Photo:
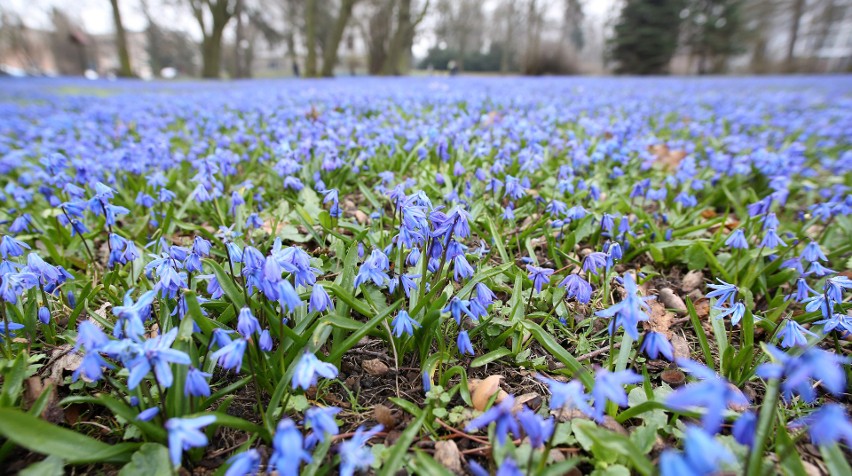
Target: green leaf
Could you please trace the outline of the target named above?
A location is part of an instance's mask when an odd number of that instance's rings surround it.
[[[429,455],[419,450],[415,450],[415,457],[412,466],[414,470],[413,474],[426,474],[434,476],[453,476],[453,473],[439,463]]]
[[[361,328],[350,335],[341,343],[334,350],[328,357],[327,361],[336,361],[341,358],[343,354],[353,347],[365,336],[380,323],[396,310],[404,301],[400,299],[368,321]],[[371,314],[368,309],[365,315]]]
[[[119,476],[172,476],[172,468],[168,450],[165,446],[153,443],[147,443],[142,445],[140,449],[132,455],[131,461],[122,468],[119,472]]]
[[[824,446],[820,447],[820,452],[828,468],[829,474],[832,476],[844,476],[852,474],[852,470],[843,452],[836,443],[830,446]]]
[[[555,340],[552,335],[537,324],[531,321],[524,321],[523,324],[540,344],[557,359],[564,364],[569,371],[582,381],[586,388],[591,389],[594,385],[594,380],[592,376],[585,367]]]
[[[472,360],[470,364],[470,368],[475,368],[483,366],[498,360],[508,355],[512,354],[511,350],[504,347],[499,348],[478,357]]]
[[[64,467],[64,462],[62,459],[55,456],[49,456],[44,460],[30,465],[26,468],[19,472],[19,476],[62,476],[65,474]]]
[[[49,423],[35,416],[27,414],[11,408],[0,408],[0,435],[20,446],[34,452],[64,459],[68,464],[81,464],[98,462],[123,463],[129,460],[132,452],[140,446],[136,443],[107,444],[84,435]]]
[[[708,340],[691,299],[687,296],[686,301],[687,310],[694,330],[705,358],[706,365],[711,369],[715,368],[715,365],[712,352],[709,346]]]
[[[243,294],[237,286],[234,280],[218,263],[211,259],[204,259],[204,263],[212,269],[217,280],[227,296],[234,304],[239,309],[245,306],[245,299]]]
[[[585,420],[573,421],[571,426],[581,443],[585,440],[596,457],[600,458],[604,455],[614,454],[624,457],[638,473],[648,476],[654,473],[654,467],[643,452],[626,436],[600,428],[592,421]]]

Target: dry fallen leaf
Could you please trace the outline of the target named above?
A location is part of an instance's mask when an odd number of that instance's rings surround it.
[[[370,375],[375,376],[383,376],[389,372],[389,367],[383,362],[377,358],[362,361],[362,366],[365,371]]]
[[[671,312],[667,311],[664,305],[654,299],[653,301],[648,301],[651,309],[650,316],[650,328],[654,331],[664,335],[668,336],[670,327],[674,316]]]
[[[690,358],[690,350],[688,344],[686,340],[681,334],[674,333],[671,337],[671,342],[673,349],[673,355],[675,359],[679,359]]]
[[[704,275],[702,271],[698,270],[694,270],[687,273],[682,279],[681,288],[684,292],[689,293],[694,290],[698,289],[703,285],[704,281]]]
[[[480,411],[484,411],[491,397],[500,390],[499,383],[503,377],[499,375],[492,375],[483,380],[471,381],[469,385],[471,392],[471,397],[474,408]]]
[[[659,292],[659,300],[667,309],[671,309],[681,314],[688,312],[686,306],[682,298],[675,293],[671,288],[662,288]]]
[[[457,445],[453,440],[443,440],[435,443],[435,450],[434,457],[437,462],[456,475],[464,474],[461,462],[461,455]]]
[[[63,374],[66,371],[76,371],[82,363],[83,359],[82,355],[73,351],[73,347],[69,344],[65,344],[54,349],[51,354],[51,360],[49,364],[49,374],[48,378],[52,381],[61,383],[64,381]],[[83,375],[84,381],[88,381]]]

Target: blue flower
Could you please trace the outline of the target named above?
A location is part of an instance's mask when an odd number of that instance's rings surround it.
[[[512,412],[514,404],[514,396],[508,395],[501,401],[493,406],[484,413],[470,421],[465,430],[468,432],[472,432],[489,425],[495,422],[495,433],[497,440],[501,445],[504,444],[508,433],[510,432],[516,436],[519,436],[519,426]]]
[[[793,396],[798,395],[805,403],[812,403],[816,397],[815,385],[811,381],[818,381],[824,389],[833,395],[838,396],[846,390],[846,376],[843,366],[849,363],[850,359],[839,356],[833,352],[825,351],[816,347],[809,347],[801,355],[793,356],[787,354],[773,346],[767,344],[766,349],[774,361],[762,364],[757,369],[757,375],[765,379],[784,379],[781,384],[782,393],[786,401],[791,400]]]
[[[4,337],[14,337],[14,331],[22,329],[26,326],[13,322],[9,321],[7,325],[5,322],[0,322],[0,343],[4,342]]]
[[[799,347],[803,347],[808,345],[806,334],[814,337],[818,337],[813,333],[806,329],[792,319],[788,319],[784,326],[777,334],[777,338],[780,339],[780,345],[783,347],[788,348],[796,346]]]
[[[171,418],[166,422],[165,427],[168,433],[168,442],[170,458],[174,466],[180,465],[182,452],[190,449],[194,447],[203,447],[208,444],[208,440],[205,434],[200,429],[215,422],[216,418],[213,414],[194,418]]]
[[[458,325],[461,325],[461,317],[462,313],[466,314],[475,321],[478,320],[477,316],[472,313],[469,307],[469,301],[460,299],[454,296],[450,300],[446,307],[441,311],[450,313]]]
[[[258,472],[261,461],[261,455],[256,449],[250,449],[242,453],[237,454],[228,459],[227,463],[228,467],[224,476],[243,476],[256,474]]]
[[[733,456],[727,448],[701,429],[691,426],[686,429],[685,436],[684,451],[682,455],[667,449],[660,457],[660,470],[662,476],[698,475],[707,476],[719,473],[721,464],[734,462]]]
[[[219,365],[228,370],[240,371],[242,365],[242,361],[246,348],[247,340],[239,338],[229,342],[218,350],[211,354],[210,358],[218,362]],[[220,336],[227,337],[226,335],[220,333]]]
[[[258,341],[258,345],[261,350],[265,352],[269,352],[273,347],[273,341],[270,333],[268,329],[264,329],[260,334]]]
[[[457,338],[457,346],[459,351],[461,355],[469,354],[470,355],[476,355],[469,337],[467,331],[461,330]]]
[[[261,328],[259,322],[248,307],[243,307],[240,311],[238,318],[237,330],[245,339],[249,339],[255,332],[260,332]]]
[[[329,309],[334,309],[333,303],[323,286],[319,284],[315,284],[313,287],[309,303],[309,312],[323,312]]]
[[[178,328],[174,328],[169,332],[147,340],[141,346],[141,353],[127,364],[130,371],[127,385],[130,390],[134,389],[153,368],[157,381],[165,388],[171,387],[173,380],[173,375],[171,369],[171,363],[186,365],[191,363],[190,357],[186,353],[170,348],[177,336]]]
[[[292,378],[292,388],[294,389],[299,387],[305,390],[316,384],[319,376],[328,379],[336,378],[338,371],[336,367],[330,363],[320,361],[313,353],[306,351],[302,356],[296,365],[296,368]]]
[[[654,331],[650,331],[645,334],[640,350],[653,359],[658,359],[660,355],[661,355],[671,362],[673,359],[673,348],[670,342],[663,334]]]
[[[159,414],[160,406],[155,406],[144,410],[139,413],[135,419],[139,421],[148,421],[152,420],[155,416]]]
[[[665,404],[675,410],[687,410],[694,407],[705,408],[705,413],[702,419],[702,426],[707,432],[714,434],[719,431],[724,417],[723,413],[728,406],[741,405],[749,405],[748,399],[737,389],[724,379],[718,376],[710,369],[696,362],[686,359],[678,359],[677,364],[686,371],[701,379],[701,381],[689,384],[674,391],[666,397]]]
[[[584,387],[580,382],[575,380],[564,383],[539,375],[538,379],[548,385],[551,395],[550,407],[554,410],[558,409],[570,411],[576,409],[590,417],[594,415],[594,411],[589,404],[590,397],[585,391]]]
[[[585,258],[583,262],[582,269],[585,272],[590,272],[596,275],[598,274],[598,270],[606,267],[607,263],[607,257],[606,253],[600,252],[592,252]]]
[[[637,384],[642,382],[643,378],[630,370],[626,370],[611,372],[602,368],[596,371],[595,380],[595,384],[592,390],[592,398],[594,402],[594,419],[600,423],[604,422],[604,413],[607,401],[611,401],[622,407],[627,406],[628,402],[627,395],[624,390],[624,385]]]
[[[389,265],[389,261],[386,255],[380,250],[374,249],[369,257],[364,262],[361,266],[355,280],[354,287],[357,289],[360,285],[371,281],[377,286],[382,286],[390,279],[387,272]]]
[[[731,307],[725,309],[721,312],[716,315],[714,319],[721,319],[729,315],[731,316],[730,320],[732,326],[737,326],[740,321],[744,315],[746,310],[744,305],[742,302],[738,302]]]
[[[824,261],[828,261],[826,256],[821,249],[819,244],[815,241],[811,241],[805,248],[801,256],[804,260],[809,262]]]
[[[41,306],[38,310],[37,315],[40,322],[45,325],[49,324],[51,316],[49,309],[45,306]]]
[[[414,332],[414,328],[419,328],[422,326],[416,320],[412,319],[408,313],[404,310],[400,310],[399,312],[392,321],[393,334],[398,338],[404,333],[410,336],[412,336]]]
[[[560,286],[566,289],[566,298],[569,299],[575,298],[579,303],[587,304],[591,301],[592,287],[590,283],[582,278],[579,274],[570,274],[560,282]]]
[[[828,446],[843,441],[848,446],[852,446],[852,425],[842,405],[834,403],[826,403],[814,412],[807,416],[791,423],[793,427],[807,425],[810,438],[813,443],[818,446]]]
[[[191,395],[197,397],[202,396],[209,397],[211,393],[207,379],[211,377],[211,373],[206,373],[194,367],[190,367],[187,373],[184,389],[184,395],[188,396]]]
[[[21,242],[10,236],[6,235],[0,241],[0,255],[5,259],[11,257],[15,257],[23,255],[25,249],[31,249],[26,243]]]
[[[527,265],[527,269],[530,273],[528,277],[533,282],[533,286],[536,292],[540,293],[543,285],[550,283],[550,276],[554,273],[553,269],[537,267],[532,265]]]
[[[363,426],[357,428],[355,433],[351,439],[345,441],[339,445],[338,450],[341,459],[340,470],[340,476],[353,476],[356,470],[361,470],[369,468],[372,463],[374,458],[371,450],[365,446],[368,441],[383,430],[383,425],[378,425],[370,429],[365,431]]]
[[[306,439],[305,444],[307,448],[311,448],[316,444],[324,441],[328,438],[335,436],[339,433],[339,427],[334,417],[342,410],[336,407],[311,407],[305,414],[305,423],[309,425],[312,431]]]
[[[299,468],[303,462],[309,462],[312,460],[311,456],[305,449],[303,438],[295,424],[291,419],[285,418],[279,422],[275,433],[273,437],[273,453],[269,461],[269,466],[276,469],[280,475],[294,475],[299,474]]]
[[[499,466],[495,476],[523,476],[524,474],[518,467],[515,461],[511,457],[506,457]]]
[[[650,309],[646,301],[651,297],[640,297],[638,294],[638,288],[631,273],[624,273],[623,282],[626,295],[622,301],[604,310],[598,311],[594,315],[601,317],[614,318],[610,325],[610,333],[614,333],[617,326],[622,325],[625,332],[635,340],[639,338],[637,326],[640,321],[647,321],[651,318],[647,313]]]
[[[707,284],[713,290],[705,296],[709,299],[712,298],[717,298],[714,308],[719,309],[723,309],[723,304],[727,301],[732,307],[735,303],[738,289],[735,285],[728,283],[717,278],[720,284]]]
[[[773,249],[779,246],[786,246],[786,244],[777,234],[776,229],[769,229],[761,242],[760,246],[769,249]]]
[[[725,245],[729,246],[733,249],[748,249],[748,243],[742,229],[737,229],[725,240]]]
[[[755,413],[751,411],[747,411],[741,415],[733,425],[731,432],[737,442],[746,446],[752,447],[756,429],[757,417]]]
[[[79,323],[76,342],[73,349],[76,353],[82,346],[87,352],[98,349],[110,340],[97,324],[90,320],[86,320]]]
[[[541,417],[525,406],[516,416],[524,432],[528,437],[533,448],[541,448],[545,442],[549,440],[554,430],[554,418],[552,417],[546,419]]]

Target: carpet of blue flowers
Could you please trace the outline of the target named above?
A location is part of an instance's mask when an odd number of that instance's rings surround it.
[[[84,82],[72,80],[0,81],[0,466],[11,472],[62,474],[69,471],[115,474],[343,474],[601,475],[770,474],[850,474],[849,364],[852,347],[852,77],[747,79],[511,79],[431,78],[209,83]]]

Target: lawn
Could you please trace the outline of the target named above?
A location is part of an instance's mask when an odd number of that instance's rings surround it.
[[[849,383],[852,337],[852,76],[774,78],[417,78],[204,82],[90,82],[68,79],[0,80],[0,468],[25,474],[277,474],[671,475],[728,473],[848,475],[852,432]]]

